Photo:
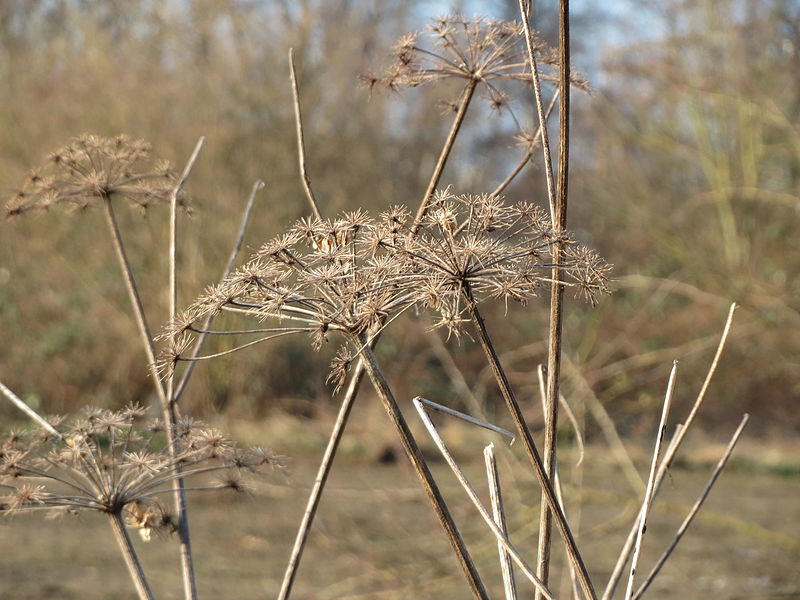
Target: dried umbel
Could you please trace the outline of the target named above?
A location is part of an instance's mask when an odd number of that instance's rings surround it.
[[[205,333],[249,334],[263,336],[234,350],[274,338],[301,333],[310,335],[313,347],[319,350],[331,331],[345,333],[345,340],[354,343],[361,335],[374,335],[393,317],[413,305],[413,295],[405,283],[404,258],[374,244],[375,224],[364,212],[357,211],[343,214],[335,220],[303,219],[286,233],[264,244],[248,262],[200,297],[163,334],[173,342],[159,357],[159,367],[169,369],[182,360],[198,360],[206,357],[191,358],[184,355],[190,336],[204,333],[197,325],[208,316],[223,311],[243,312],[263,322],[269,321],[278,326],[232,331],[217,331]],[[347,350],[339,354],[340,361],[349,362]]]
[[[152,532],[174,532],[177,525],[174,518],[164,510],[158,498],[172,492],[171,483],[180,473],[185,478],[216,472],[224,474],[223,480],[193,490],[240,489],[238,478],[243,471],[254,472],[265,466],[280,464],[275,458],[261,449],[243,450],[216,430],[194,421],[179,422],[175,455],[166,448],[161,423],[144,421],[144,410],[136,405],[120,410],[86,409],[84,417],[57,429],[59,436],[42,429],[27,433],[11,432],[0,443],[0,489],[5,492],[0,498],[0,513],[9,514],[38,510],[57,511],[93,510],[112,516],[127,518],[129,524],[136,527],[144,539],[149,539]]]
[[[141,140],[133,140],[125,136],[109,138],[90,135],[84,135],[73,140],[64,147],[50,155],[46,162],[29,174],[22,188],[5,206],[6,217],[60,205],[83,209],[96,202],[105,200],[114,201],[123,199],[134,206],[145,209],[152,204],[168,201],[176,182],[177,176],[166,161],[153,161],[149,158],[150,146]],[[179,203],[184,204],[184,200],[179,197]]]
[[[514,80],[531,83],[530,69],[527,63],[526,46],[521,23],[480,18],[466,19],[458,14],[437,19],[425,32],[406,35],[397,42],[393,50],[394,62],[383,74],[363,76],[365,83],[371,88],[377,85],[396,90],[406,87],[414,87],[441,80],[454,79],[484,83],[488,90],[486,99],[497,109],[506,105],[506,93],[495,85],[502,80]],[[558,63],[557,53],[536,36],[534,40],[534,51],[541,64],[555,67]],[[544,71],[541,75],[543,80],[556,81],[556,75]],[[581,87],[586,85],[584,79],[576,78],[573,83]]]
[[[553,231],[549,219],[542,210],[528,203],[509,205],[495,195],[454,195],[448,190],[435,193],[430,209],[416,232],[412,232],[405,217],[385,220],[376,234],[376,244],[407,258],[405,266],[407,284],[413,280],[415,301],[439,314],[438,325],[457,335],[468,318],[469,303],[492,297],[525,303],[551,282],[553,267],[561,271],[565,285],[573,288],[592,302],[607,289],[609,265],[594,252],[577,244],[566,234]],[[557,241],[565,247],[564,258],[558,265],[552,262],[552,249]]]

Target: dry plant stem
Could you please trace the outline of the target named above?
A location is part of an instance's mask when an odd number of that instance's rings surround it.
[[[539,120],[544,158],[549,204],[552,221],[554,225],[556,221],[555,188],[552,168],[550,147],[546,124],[547,119],[544,113],[542,98],[540,78],[537,63],[533,51],[533,41],[524,0],[519,0],[519,7],[525,36],[529,62],[531,69],[531,75]],[[569,91],[568,85],[565,90]]]
[[[728,337],[732,325],[736,304],[732,303],[730,307],[725,326],[715,354],[701,389],[683,426],[676,435],[659,467],[655,480],[654,491],[654,496],[657,494],[669,468],[697,414],[705,398],[706,393],[717,367]],[[638,519],[633,523],[625,543],[621,550],[616,564],[602,596],[602,600],[610,600],[612,597],[632,551],[638,528]]]
[[[127,256],[116,219],[110,197],[104,197],[104,205],[107,223],[111,235],[119,265],[126,287],[132,307],[135,320],[150,368],[150,373],[156,390],[163,407],[168,404],[164,388],[155,366],[155,351],[151,331],[145,315],[133,274]]]
[[[251,190],[240,224],[236,239],[228,260],[220,278],[221,281],[229,274],[233,267],[244,240],[245,233],[249,222],[257,193],[264,187],[263,181],[257,180],[254,184]],[[200,333],[191,354],[191,358],[173,395],[173,402],[178,403],[184,392],[198,361],[192,360],[199,356],[206,338],[207,333]],[[213,319],[213,316],[208,316],[201,327],[204,332],[208,330]]]
[[[412,235],[417,232],[429,208],[429,200],[436,189],[462,124],[478,83],[479,79],[473,77],[467,84],[463,92],[457,109],[456,114],[447,138],[441,151],[434,170],[414,220],[411,230]]]
[[[366,370],[370,377],[376,392],[380,398],[389,417],[396,428],[404,449],[420,479],[437,516],[455,552],[467,579],[474,597],[488,600],[488,595],[468,551],[418,445],[415,440],[382,372],[371,347],[367,343],[362,352]],[[365,343],[361,338],[360,343]]]
[[[637,566],[647,522],[647,518],[653,497],[655,478],[667,425],[671,404],[678,361],[674,361],[670,375],[657,434],[645,493],[638,519],[639,524],[632,559],[628,584],[624,600],[630,600],[633,592],[633,585]]]
[[[177,224],[178,198],[192,170],[206,138],[201,136],[198,141],[177,183],[170,194],[170,233],[169,256],[169,309],[170,321],[174,321],[177,310]],[[167,390],[167,396],[171,403],[175,401],[173,392],[174,384],[174,372],[170,371],[166,380]]]
[[[560,283],[562,276],[560,269],[554,268],[551,276],[554,281],[551,285],[547,383],[547,411],[545,418],[544,459],[546,474],[554,474],[557,456],[556,437],[558,423],[559,389],[561,362],[562,329],[564,286]],[[556,232],[562,232],[566,230],[568,195],[570,79],[569,30],[569,0],[561,0],[559,15],[559,46],[560,80],[558,173],[558,193],[555,205],[553,225]],[[538,547],[537,574],[546,584],[549,580],[549,570],[551,546],[551,517],[543,498],[541,505]],[[553,261],[556,265],[562,261],[563,243],[558,240],[553,246]],[[528,32],[525,37],[530,41]],[[533,58],[532,52],[528,58]]]
[[[503,368],[500,363],[482,317],[469,290],[465,289],[468,305],[473,323],[478,334],[480,342],[522,441],[543,491],[543,499],[552,512],[558,529],[564,541],[569,559],[576,571],[583,592],[586,598],[596,598],[588,573],[562,510],[559,504],[550,479],[545,470],[543,462],[525,420],[524,416]]]
[[[317,202],[312,190],[310,179],[307,172],[304,140],[302,123],[300,102],[295,67],[293,59],[293,51],[290,47],[289,53],[290,75],[293,97],[297,141],[298,145],[298,155],[299,167],[304,190],[314,217],[318,219],[322,219]]]
[[[60,433],[49,423],[31,408],[11,390],[0,381],[0,390],[11,402],[42,427],[57,439],[61,439],[62,437]]]
[[[278,600],[286,600],[290,595],[309,532],[322,496],[322,492],[329,476],[336,453],[365,372],[364,360],[360,358],[351,377],[321,462],[297,533],[287,568],[282,582]],[[376,338],[371,341],[373,348],[378,339]]]
[[[712,488],[725,466],[749,419],[749,414],[744,414],[739,426],[733,435],[723,455],[718,462],[709,480],[695,503],[676,533],[672,541],[654,566],[641,586],[633,596],[634,600],[641,598],[675,549],[709,494]]]
[[[184,595],[189,600],[197,599],[197,587],[193,559],[184,480],[180,475],[181,467],[176,463],[175,472],[178,476],[172,483],[175,508],[177,513]],[[169,307],[170,321],[174,321],[177,309],[177,220],[178,198],[196,162],[205,140],[201,135],[177,183],[170,194],[170,234],[169,257]],[[168,441],[173,460],[177,455],[177,437],[176,433],[177,421],[176,407],[174,395],[174,371],[170,371],[166,381],[166,402],[164,407],[165,423],[168,430]]]
[[[545,597],[549,600],[555,598],[544,584],[537,578],[531,566],[527,564],[506,536],[496,524],[492,516],[481,501],[472,485],[456,462],[427,413],[420,398],[414,398],[413,402],[425,426],[448,464],[467,494],[498,541],[537,589],[541,589]]]
[[[489,443],[484,450],[484,455],[494,522],[506,538],[508,538],[508,531],[504,508],[501,488],[493,444]],[[502,543],[498,541],[498,550],[506,600],[517,600],[516,586],[511,558]]]
[[[540,123],[536,133],[533,137],[534,141],[518,164],[512,171],[495,189],[491,195],[494,196],[499,196],[508,186],[530,162],[536,149],[535,142],[536,138],[541,138],[542,124]],[[544,116],[545,122],[548,121],[557,101],[559,94],[557,89],[553,97],[550,102]]]
[[[127,567],[135,586],[140,600],[153,600],[154,596],[127,531],[121,515],[117,513],[108,513],[107,516],[125,560]]]

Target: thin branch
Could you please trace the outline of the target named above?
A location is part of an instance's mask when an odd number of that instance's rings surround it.
[[[625,600],[630,600],[633,592],[633,586],[644,533],[646,528],[647,518],[654,494],[655,477],[657,470],[671,406],[678,361],[674,361],[670,374],[655,444],[644,498],[638,519],[639,524],[632,559]]]
[[[737,429],[733,435],[723,455],[718,462],[709,480],[687,516],[677,531],[675,536],[634,596],[633,600],[638,600],[643,595],[677,546],[703,504],[720,474],[724,468],[749,419],[749,414],[745,413]]]
[[[437,187],[450,153],[453,147],[478,83],[478,79],[470,79],[463,92],[450,131],[442,149],[413,223],[411,230],[412,235],[416,234],[429,208],[430,199]]]
[[[195,600],[197,596],[197,587],[193,561],[184,479],[181,475],[181,466],[176,464],[175,469],[176,478],[172,482],[175,507],[177,513],[183,585],[185,597],[189,600]],[[177,183],[170,194],[170,233],[169,256],[169,306],[170,322],[174,322],[177,311],[177,216],[178,198],[197,160],[205,140],[201,135]],[[166,381],[166,401],[164,407],[165,422],[168,430],[167,435],[173,461],[178,453],[176,432],[177,416],[174,395],[174,372],[170,371]],[[174,344],[175,334],[170,341]]]
[[[484,449],[484,455],[494,522],[506,538],[508,538],[508,531],[501,488],[494,449],[494,445],[490,443]],[[516,582],[510,556],[502,543],[497,543],[506,600],[517,600]]]
[[[238,233],[227,262],[222,272],[221,281],[231,272],[244,240],[246,230],[250,220],[252,211],[257,193],[264,187],[263,181],[257,180],[253,185],[240,222]],[[180,381],[173,395],[173,401],[178,404],[183,394],[195,368],[196,362],[192,361],[184,372]],[[191,358],[196,358],[202,350],[206,337],[207,333],[201,333],[198,337],[192,350]],[[200,329],[204,330],[208,330],[214,317],[213,315],[208,315]]]
[[[548,600],[554,600],[554,596],[535,574],[531,566],[527,564],[516,549],[496,524],[490,513],[482,503],[475,490],[461,469],[457,464],[427,413],[419,397],[412,400],[424,424],[444,458],[488,526],[499,542],[526,576]]]
[[[529,63],[531,67],[531,76],[538,113],[544,158],[549,204],[552,224],[556,224],[555,189],[552,168],[550,147],[546,124],[547,119],[544,113],[539,72],[536,59],[533,52],[533,41],[524,0],[519,0],[519,7],[525,35]]]
[[[299,565],[316,512],[336,454],[365,372],[364,361],[362,357],[358,362],[352,374],[321,462],[298,530],[281,586],[278,600],[286,600],[290,595]],[[378,337],[372,339],[372,348],[377,343]]]
[[[537,146],[541,139],[542,124],[540,123],[538,128],[527,151],[521,160],[511,172],[495,189],[491,194],[493,196],[499,196],[530,162],[532,158]],[[559,94],[559,90],[556,90],[546,110],[544,117],[546,124],[556,104]]]
[[[465,544],[423,455],[408,425],[382,372],[370,345],[365,345],[362,353],[366,369],[390,419],[398,432],[403,447],[421,481],[440,523],[444,529],[467,579],[474,597],[488,600],[488,595]]]
[[[435,410],[455,417],[477,426],[511,438],[511,444],[516,439],[516,435],[504,429],[480,419],[473,417],[472,416],[418,396],[419,401]]]
[[[48,422],[31,408],[12,391],[0,381],[0,391],[18,408],[27,414],[32,419],[36,422],[49,433],[58,439],[62,439],[62,435]]]
[[[657,473],[654,494],[657,494],[669,468],[693,422],[705,398],[706,393],[717,367],[731,329],[736,303],[731,303],[725,326],[714,357],[710,366],[703,384],[684,425],[676,435],[675,439],[666,453]],[[621,550],[616,564],[602,596],[602,600],[608,600],[612,597],[632,551],[638,527],[638,518],[632,525],[625,543]]]
[[[595,599],[596,595],[586,568],[564,514],[559,504],[549,476],[545,470],[544,464],[523,415],[522,411],[498,357],[481,315],[469,289],[465,288],[468,308],[482,347],[516,427],[533,467],[535,475],[543,491],[543,501],[550,509],[553,515],[558,529],[564,541],[569,559],[574,567],[584,594],[588,598]]]
[[[316,199],[311,188],[311,184],[306,165],[306,159],[301,112],[299,93],[293,56],[293,49],[289,48],[290,77],[292,88],[295,117],[296,132],[298,147],[298,155],[299,167],[304,190],[311,210],[313,215],[316,219],[322,219]]]

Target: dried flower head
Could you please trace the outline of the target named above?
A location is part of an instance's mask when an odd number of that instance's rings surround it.
[[[164,336],[183,334],[193,335],[203,333],[197,324],[220,311],[243,312],[263,322],[271,322],[269,327],[213,332],[243,335],[250,334],[262,337],[235,347],[232,351],[278,337],[301,333],[310,336],[314,349],[320,349],[333,331],[344,332],[346,343],[352,343],[357,351],[359,335],[374,335],[388,320],[413,305],[413,296],[405,285],[404,258],[374,243],[375,224],[363,211],[355,211],[342,214],[334,220],[302,219],[289,231],[262,245],[250,261],[201,296],[165,331]],[[174,346],[163,355],[162,366],[167,368],[182,360],[199,360],[217,355],[193,358],[176,353]],[[350,361],[343,358],[334,365],[333,381],[339,384]]]
[[[176,182],[176,175],[167,162],[149,160],[150,146],[141,140],[133,140],[123,135],[111,138],[88,135],[84,135],[73,140],[64,147],[50,155],[45,163],[29,174],[22,188],[6,205],[5,212],[7,217],[18,215],[33,210],[47,209],[56,205],[67,205],[82,209],[97,201],[123,199],[145,210],[150,204],[168,201]],[[179,202],[185,207],[185,199],[179,196]]]
[[[159,433],[162,429],[142,420],[143,410],[135,405],[119,411],[88,409],[83,416],[60,429],[61,438],[39,436],[35,430],[24,434],[12,431],[0,444],[0,489],[5,492],[0,501],[4,514],[31,511],[91,510],[127,518],[129,524],[138,528],[143,539],[149,539],[152,532],[174,532],[175,519],[165,511],[158,500],[161,495],[172,492],[171,484],[179,467],[184,478],[220,471],[236,476],[245,468],[251,472],[264,465],[278,465],[277,461],[263,450],[243,451],[215,430],[196,422],[180,428],[177,437],[177,448],[173,458]],[[231,486],[213,485],[197,489],[216,489]]]
[[[416,234],[404,225],[399,232],[396,224],[385,220],[376,234],[377,243],[407,258],[406,283],[413,281],[415,298],[423,307],[433,309],[441,316],[437,324],[458,335],[466,318],[468,304],[492,297],[524,303],[536,296],[544,285],[550,283],[552,267],[557,267],[563,274],[567,286],[573,287],[593,302],[597,295],[607,290],[609,266],[595,253],[578,245],[566,234],[553,231],[549,219],[542,210],[528,203],[509,205],[495,195],[454,195],[448,190],[435,193],[430,209]],[[552,262],[552,251],[555,241],[561,241],[566,248],[561,262],[557,265]]]
[[[507,95],[495,85],[502,80],[515,80],[530,84],[531,78],[522,23],[479,18],[466,19],[458,14],[437,19],[425,32],[406,35],[395,44],[393,51],[394,62],[382,75],[368,75],[361,78],[370,89],[377,85],[393,90],[418,86],[445,79],[458,79],[486,84],[488,90],[485,98],[493,108],[501,109],[507,105]],[[557,76],[552,68],[558,65],[557,53],[541,40],[540,36],[534,35],[534,52],[541,64],[552,69],[543,69],[540,75],[543,80],[556,82]],[[583,78],[575,77],[573,83],[581,88],[587,86]]]

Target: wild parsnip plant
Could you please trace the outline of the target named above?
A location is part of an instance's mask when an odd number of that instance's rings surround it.
[[[492,474],[495,517],[491,518],[418,402],[421,417],[502,548],[507,594],[516,596],[511,558],[537,588],[537,596],[554,597],[548,586],[550,515],[561,535],[576,583],[575,597],[598,598],[558,493],[555,455],[563,293],[567,288],[592,304],[608,290],[609,265],[598,254],[574,241],[566,226],[570,87],[586,89],[586,81],[570,72],[567,1],[561,0],[559,50],[550,49],[529,29],[526,2],[519,1],[523,23],[441,17],[423,34],[404,36],[394,48],[394,62],[384,74],[365,76],[366,85],[394,90],[457,80],[464,85],[459,96],[446,107],[456,113],[416,212],[406,206],[392,206],[374,218],[359,208],[326,220],[312,191],[306,160],[297,79],[291,63],[301,178],[312,214],[261,246],[244,265],[231,272],[247,221],[247,215],[220,283],[210,286],[182,312],[177,314],[177,209],[187,205],[182,190],[204,141],[202,137],[180,177],[165,163],[149,161],[149,146],[125,137],[81,136],[54,154],[32,174],[6,208],[7,217],[61,205],[83,208],[102,205],[164,417],[160,422],[144,422],[145,410],[134,406],[118,411],[91,409],[67,426],[45,423],[42,430],[9,434],[0,447],[1,512],[92,510],[107,515],[141,599],[154,596],[127,532],[125,521],[148,540],[152,532],[179,533],[184,589],[186,600],[197,598],[185,492],[242,487],[240,475],[278,464],[266,450],[239,450],[225,435],[181,414],[178,404],[195,364],[287,336],[305,335],[315,351],[334,339],[341,344],[328,375],[334,392],[347,385],[342,405],[309,500],[279,593],[280,600],[288,599],[311,523],[364,373],[368,374],[450,542],[474,597],[488,598],[487,590],[373,350],[384,330],[403,314],[431,311],[437,316],[433,327],[457,337],[474,335],[480,343],[543,492],[536,573],[513,544],[501,518],[499,476]],[[547,389],[543,394],[547,427],[544,458],[539,452],[479,306],[485,300],[524,303],[549,291],[551,312]],[[470,104],[482,85],[492,108],[509,111],[527,148],[522,161],[496,189],[484,194],[458,195],[441,186],[442,175]],[[159,202],[170,204],[170,318],[161,335],[163,350],[158,354],[113,212],[119,201],[144,209]],[[695,408],[659,463],[668,412],[665,408],[643,508],[632,529],[638,534],[624,547],[604,597],[611,597],[629,555],[634,554],[627,596],[634,594],[634,575],[648,508],[695,414]],[[544,153],[549,213],[529,202],[509,203],[499,195],[529,162],[540,143]],[[537,105],[538,132],[526,133],[519,116],[510,110],[505,84],[530,85]],[[546,122],[557,97],[560,105],[558,187],[553,176]],[[207,336],[235,336],[237,344],[229,350],[202,354],[202,345]],[[212,328],[213,318],[222,313],[241,316],[241,326]],[[543,109],[541,81],[558,84],[549,109]],[[220,481],[187,487],[186,479],[213,473],[225,475]],[[509,432],[435,403],[423,402],[496,431]],[[163,494],[173,494],[174,515],[159,502]],[[730,325],[730,319],[709,375],[710,380]],[[253,187],[247,214],[260,182]]]
[[[162,421],[145,419],[147,410],[134,405],[118,411],[102,409],[86,409],[83,416],[65,424],[56,419],[49,427],[24,432],[12,431],[0,442],[0,513],[8,516],[32,511],[56,513],[95,511],[108,518],[140,598],[153,598],[153,592],[127,532],[126,524],[136,528],[145,541],[149,541],[152,533],[172,534],[178,531],[178,520],[162,505],[161,496],[172,493],[172,482],[179,477],[184,479],[212,473],[221,476],[214,482],[201,481],[190,491],[243,490],[242,475],[281,465],[277,459],[262,449],[241,449],[221,432],[189,418],[177,424],[177,444],[174,453],[166,443],[165,426]]]

